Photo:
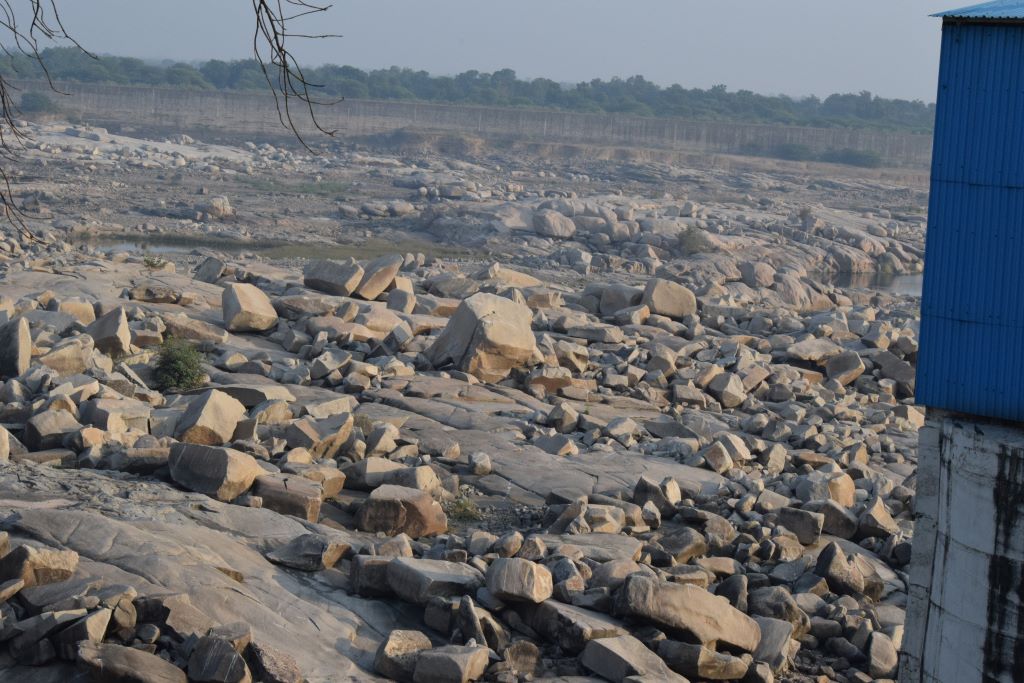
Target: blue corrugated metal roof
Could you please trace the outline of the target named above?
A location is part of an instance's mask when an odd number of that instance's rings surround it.
[[[933,154],[916,392],[918,403],[959,412],[1024,422],[1024,24],[976,23],[945,23],[943,30]]]
[[[1019,19],[1024,20],[1024,3],[1019,0],[996,0],[989,2],[934,14],[934,17],[976,19]]]

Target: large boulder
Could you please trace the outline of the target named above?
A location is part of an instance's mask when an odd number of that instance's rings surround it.
[[[186,489],[208,495],[222,501],[230,501],[249,490],[258,476],[266,473],[251,455],[228,448],[217,448],[192,444],[176,444],[171,447],[168,462],[171,478]]]
[[[131,341],[131,330],[128,323],[124,308],[119,306],[96,320],[85,330],[93,339],[96,348],[102,352],[112,356],[120,356],[129,352]]]
[[[0,326],[0,377],[12,377],[19,376],[27,370],[31,361],[32,341],[28,321],[24,318],[19,318]]]
[[[463,301],[445,328],[425,354],[435,367],[451,364],[463,371],[472,374],[483,381],[496,382],[506,377],[512,368],[521,367],[531,362],[539,353],[531,326],[533,314],[528,307],[493,294],[478,293]]]
[[[501,600],[541,603],[551,597],[553,590],[553,581],[551,571],[543,565],[521,558],[498,558],[492,562],[487,571],[487,586],[492,595]]]
[[[654,278],[648,281],[641,299],[641,304],[648,306],[652,314],[663,315],[676,320],[697,313],[697,304],[695,294],[686,287],[675,282],[658,278]]]
[[[222,304],[223,318],[226,329],[233,332],[262,332],[272,328],[277,324],[278,316],[270,300],[263,291],[251,284],[239,283],[232,283],[225,287],[222,293]]]
[[[246,411],[242,403],[223,392],[212,389],[192,401],[178,423],[176,436],[181,441],[197,444],[212,445],[219,445],[230,442],[238,422],[245,417]]]
[[[79,556],[77,552],[70,550],[58,550],[21,545],[0,558],[0,584],[12,581],[23,581],[23,588],[28,588],[66,581],[74,574],[78,566]]]
[[[687,632],[702,644],[712,647],[719,642],[746,652],[754,652],[760,639],[760,629],[755,621],[729,604],[724,597],[716,596],[697,586],[664,582],[636,574],[628,577],[616,594],[614,603],[616,614],[646,620],[658,625]]]
[[[534,214],[533,223],[534,230],[538,235],[566,239],[572,237],[576,231],[576,226],[573,220],[556,211],[548,209],[543,209]]]
[[[447,532],[447,518],[441,506],[426,492],[411,488],[389,484],[385,484],[374,490],[363,504],[358,515],[358,526],[360,530],[371,532],[383,532],[389,535],[404,533],[414,538]]]
[[[306,287],[329,294],[341,296],[350,296],[360,284],[364,273],[363,268],[356,262],[345,263],[323,260],[309,262],[304,271],[304,283]]]
[[[408,557],[398,557],[387,563],[386,578],[389,587],[402,600],[416,604],[424,605],[435,597],[449,597],[465,595],[474,595],[484,582],[484,578],[480,571],[467,564],[441,560],[419,559]]]
[[[363,276],[354,292],[356,296],[368,300],[374,300],[388,288],[393,282],[404,261],[403,255],[394,254],[380,257],[372,261],[365,266]]]

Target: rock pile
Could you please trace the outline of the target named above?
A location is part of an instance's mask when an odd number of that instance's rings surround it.
[[[917,346],[912,319],[896,302],[830,290],[827,313],[805,312],[767,297],[757,306],[730,305],[727,296],[665,273],[628,283],[592,281],[579,291],[495,264],[475,271],[394,254],[367,262],[314,261],[302,272],[252,273],[243,266],[204,262],[192,278],[168,272],[157,281],[140,280],[117,302],[68,296],[66,288],[23,291],[5,300],[3,379],[2,479],[19,471],[104,471],[120,480],[186,490],[222,515],[272,515],[290,520],[287,531],[260,542],[259,570],[312,576],[361,598],[405,603],[423,620],[393,625],[359,665],[400,681],[520,680],[545,676],[595,676],[609,680],[784,680],[793,670],[850,682],[894,678],[901,639],[913,490],[912,445],[923,415],[912,403]],[[218,622],[205,603],[158,591],[131,571],[118,586],[83,576],[69,531],[26,532],[26,510],[6,522],[19,544],[0,558],[6,648],[17,666],[73,661],[99,680],[299,681],[298,664],[259,636],[261,624]],[[205,354],[203,386],[154,390],[155,350],[167,338],[188,341]],[[748,267],[742,277],[762,286],[770,280],[767,269]],[[127,515],[123,503],[107,502],[112,514]]]

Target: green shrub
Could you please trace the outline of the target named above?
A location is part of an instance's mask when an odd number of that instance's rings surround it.
[[[477,521],[483,519],[483,514],[475,502],[466,496],[459,496],[448,504],[446,512],[450,518],[461,521]]]
[[[203,356],[195,347],[185,341],[172,338],[167,338],[163,343],[160,350],[155,371],[155,378],[158,390],[165,391],[173,389],[184,391],[195,389],[202,385],[204,378],[204,373],[202,368]]]
[[[167,263],[167,261],[160,257],[148,254],[145,254],[143,258],[144,267],[151,272],[162,269]]]
[[[49,96],[43,93],[31,92],[26,92],[21,96],[20,108],[23,113],[56,113],[59,109]]]
[[[702,229],[691,227],[679,235],[679,248],[683,256],[688,256],[693,254],[711,251],[713,250],[713,246]]]

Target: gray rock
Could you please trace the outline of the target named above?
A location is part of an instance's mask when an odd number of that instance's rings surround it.
[[[616,594],[614,607],[617,614],[648,620],[656,624],[685,631],[705,645],[712,646],[719,641],[742,651],[753,652],[760,638],[760,633],[756,622],[730,605],[725,598],[715,596],[700,588],[690,585],[668,583],[633,574],[628,577]]]
[[[25,318],[20,317],[0,326],[0,377],[16,377],[27,371],[30,362],[32,350],[32,340],[28,322]]]
[[[329,294],[340,296],[350,296],[360,284],[364,273],[363,268],[355,262],[345,263],[323,260],[318,261],[311,261],[304,270],[304,283],[306,287]]]
[[[621,683],[634,676],[643,677],[653,680],[682,683],[686,680],[669,669],[665,662],[636,638],[630,635],[598,639],[588,642],[580,659],[581,666],[613,683]]]
[[[222,501],[231,501],[250,489],[257,476],[266,473],[251,456],[242,452],[226,448],[217,448],[192,444],[174,444],[171,449],[168,461],[171,477],[175,482],[189,490],[205,494]]]
[[[387,581],[394,593],[403,600],[417,604],[426,604],[432,597],[448,597],[474,594],[484,583],[484,576],[477,570],[465,564],[444,561],[402,557],[391,560],[387,568]]]
[[[157,656],[139,649],[108,643],[95,643],[85,642],[78,649],[78,663],[81,668],[90,674],[95,681],[109,681],[119,683],[188,683],[185,672]]]

